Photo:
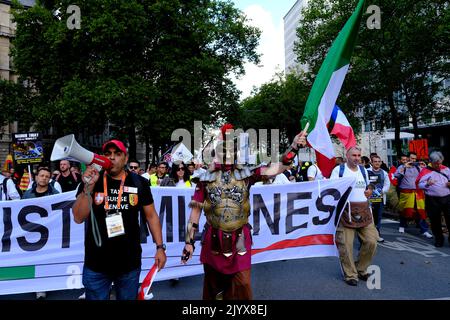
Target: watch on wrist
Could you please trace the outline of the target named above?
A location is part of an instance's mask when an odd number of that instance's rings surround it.
[[[159,250],[157,249],[161,249],[165,251],[166,249],[166,245],[164,244],[160,244],[162,245],[156,245],[156,249]]]

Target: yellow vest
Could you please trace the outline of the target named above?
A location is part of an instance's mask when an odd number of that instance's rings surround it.
[[[150,175],[150,186],[158,186],[157,180],[158,182],[158,178],[155,172],[154,174]],[[166,176],[167,176],[166,174],[163,178]]]

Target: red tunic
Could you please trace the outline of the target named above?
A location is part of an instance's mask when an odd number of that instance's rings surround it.
[[[242,226],[242,232],[244,233],[245,241],[244,241],[247,252],[242,255],[238,254],[236,248],[237,232],[233,232],[232,239],[232,256],[227,257],[221,253],[215,254],[212,251],[212,234],[213,228],[208,225],[205,234],[202,235],[202,246],[200,258],[200,261],[209,265],[219,272],[225,274],[233,274],[245,270],[250,269],[251,265],[251,247],[252,243],[251,232],[251,226],[249,224]],[[207,195],[207,190],[204,182],[200,181],[196,186],[196,188],[193,199],[195,202],[203,203]],[[248,189],[261,178],[259,167],[250,178],[246,178],[248,182]],[[220,229],[218,232],[219,239],[222,239],[222,232]]]

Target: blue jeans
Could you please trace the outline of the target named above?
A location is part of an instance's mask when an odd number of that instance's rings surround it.
[[[84,266],[83,271],[83,277],[82,281],[86,294],[86,300],[109,300],[112,283],[114,283],[116,294],[116,300],[136,300],[139,288],[139,276],[141,271],[140,268],[118,276],[112,277],[102,273],[95,272]]]
[[[380,231],[382,216],[384,206],[383,202],[378,202],[380,203],[373,203],[371,204],[372,212],[373,217],[375,226],[378,231],[379,234],[380,232]]]
[[[426,220],[422,219],[416,219],[416,222],[418,222],[420,230],[420,234],[421,233],[427,232],[429,228],[427,223]],[[407,226],[407,219],[401,216],[400,217],[400,227],[406,228]]]

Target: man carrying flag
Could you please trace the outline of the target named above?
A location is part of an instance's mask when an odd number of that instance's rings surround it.
[[[336,244],[338,249],[345,282],[352,286],[357,286],[358,278],[364,281],[368,279],[367,269],[376,251],[378,234],[374,225],[367,198],[371,196],[372,192],[368,182],[366,169],[359,165],[361,150],[356,144],[351,128],[342,112],[335,104],[349,67],[351,55],[354,48],[363,12],[365,1],[360,0],[356,9],[345,25],[332,45],[320,69],[309,95],[301,122],[303,128],[309,127],[307,139],[310,146],[316,150],[317,161],[324,175],[328,177],[334,165],[334,150],[329,133],[336,134],[343,142],[347,150],[347,164],[342,164],[334,169],[332,178],[347,176],[355,177],[357,182],[356,186],[349,196],[351,203],[342,215],[336,234]],[[353,244],[355,231],[362,241],[359,256],[359,260],[356,264],[353,257]]]
[[[297,153],[299,148],[306,145],[305,133],[303,132],[297,135],[287,152],[281,157],[281,163],[272,163],[269,167],[261,168],[251,171],[249,166],[240,164],[238,160],[236,139],[232,125],[226,123],[222,128],[214,152],[214,160],[206,171],[202,173],[196,186],[193,198],[189,205],[191,211],[186,230],[185,246],[183,250],[181,259],[183,263],[187,263],[194,253],[195,247],[195,236],[198,230],[200,217],[202,210],[206,217],[206,222],[202,235],[200,258],[204,268],[203,300],[251,300],[253,296],[251,285],[251,227],[249,223],[250,207],[249,190],[252,185],[261,180],[263,175],[270,176],[280,174],[291,164]]]
[[[360,0],[356,9],[335,40],[324,61],[315,80],[307,101],[301,122],[303,129],[309,122],[308,137],[307,139],[309,144],[316,152],[317,161],[325,177],[329,177],[334,165],[334,150],[330,136],[330,133],[334,134],[343,139],[347,149],[357,144],[351,129],[341,110],[335,106],[336,101],[349,68],[350,60],[356,40],[361,19],[365,5],[364,0]],[[334,122],[339,124],[342,119],[343,125],[334,126],[329,133],[328,124],[332,122],[332,115],[336,116]],[[351,132],[350,139],[345,135]],[[340,131],[345,128],[343,132]]]

